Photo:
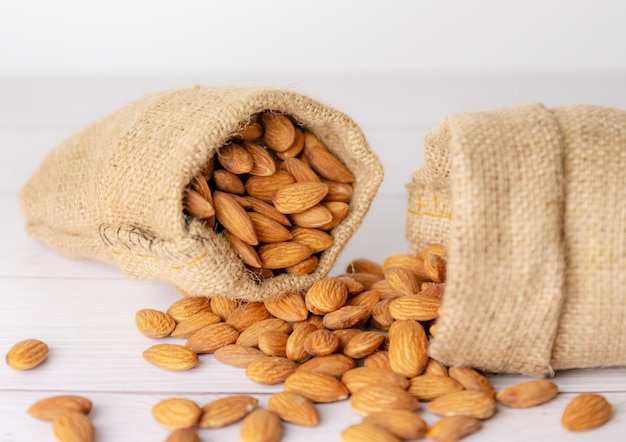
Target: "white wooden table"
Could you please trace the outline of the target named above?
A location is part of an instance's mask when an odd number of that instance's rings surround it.
[[[407,196],[403,187],[422,160],[421,141],[426,130],[447,113],[540,101],[553,105],[585,102],[626,108],[626,83],[620,75],[531,74],[527,75],[383,75],[374,76],[303,76],[261,77],[194,75],[172,78],[0,78],[0,297],[0,352],[5,353],[13,343],[26,338],[39,338],[48,344],[51,352],[46,362],[32,371],[18,372],[0,363],[0,442],[53,441],[50,423],[28,417],[25,410],[38,399],[57,394],[80,394],[93,400],[92,417],[99,441],[111,442],[164,440],[170,432],[154,422],[149,409],[161,399],[176,396],[189,398],[201,405],[220,396],[236,393],[253,394],[263,407],[270,394],[281,389],[257,384],[247,379],[243,370],[224,365],[209,355],[201,357],[201,365],[187,372],[169,372],[153,366],[142,359],[141,352],[153,343],[135,330],[134,313],[141,308],[165,309],[180,296],[173,288],[161,283],[128,280],[116,269],[99,263],[66,259],[25,235],[16,194],[50,148],[81,127],[145,93],[197,83],[206,85],[229,84],[270,84],[298,89],[342,109],[358,121],[385,165],[386,179],[366,220],[344,252],[333,273],[340,273],[351,258],[364,257],[381,261],[386,255],[407,252],[404,229]],[[559,385],[560,395],[548,404],[533,409],[515,410],[500,407],[496,416],[485,423],[484,429],[466,440],[553,441],[626,441],[626,367],[559,372],[554,380]],[[602,392],[615,408],[614,416],[606,426],[589,433],[571,434],[560,427],[560,416],[566,404],[579,392]],[[335,441],[344,428],[361,420],[346,401],[318,406],[322,422],[314,429],[285,424],[284,441]],[[199,430],[203,441],[239,440],[237,425],[218,430]],[[497,389],[525,380],[522,376],[501,375],[490,378]],[[437,418],[422,411],[423,418],[432,425]]]

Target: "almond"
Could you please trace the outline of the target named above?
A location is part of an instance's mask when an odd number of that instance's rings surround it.
[[[331,330],[346,329],[355,326],[364,321],[369,317],[370,313],[366,306],[355,305],[347,305],[324,315],[323,323],[325,327]]]
[[[339,224],[346,217],[349,212],[349,208],[348,204],[341,202],[332,201],[330,202],[323,202],[320,204],[330,212],[332,217],[331,221],[327,223],[320,227],[321,229],[326,230],[330,230]]]
[[[354,175],[349,171],[347,167],[342,164],[341,161],[328,151],[318,147],[306,148],[306,156],[312,168],[321,176],[329,180],[344,183],[353,183],[355,180]],[[307,140],[305,138],[305,146]]]
[[[306,307],[303,297],[299,294],[295,293],[291,293],[281,297],[273,298],[264,300],[265,307],[271,314],[278,318],[291,322],[296,322],[305,320],[309,313]]]
[[[393,323],[389,330],[389,357],[392,370],[409,378],[413,378],[423,372],[428,361],[428,339],[422,325],[416,321],[412,320],[400,320]]]
[[[466,416],[458,415],[456,416],[452,416],[444,417],[430,427],[426,434],[427,438],[433,441],[442,442],[451,442],[459,440],[480,430],[482,426],[482,422],[478,419]]]
[[[349,341],[356,336],[364,332],[363,330],[356,328],[349,328],[345,329],[337,329],[332,332],[338,337],[339,341],[339,346],[337,351],[343,352],[344,348]]]
[[[427,321],[432,320],[437,318],[439,314],[439,310],[441,303],[439,299],[423,296],[420,294],[416,294],[399,297],[389,304],[389,312],[392,317],[397,320],[406,320]]]
[[[312,254],[311,250],[306,246],[300,243],[292,241],[285,242],[281,242],[266,244],[258,248],[258,253],[264,268],[273,269],[281,269],[295,265],[311,256]]]
[[[27,411],[29,415],[38,419],[47,420],[52,420],[56,417],[69,411],[75,411],[86,415],[90,413],[92,406],[92,402],[88,399],[80,396],[70,395],[61,395],[59,396],[54,396],[42,399],[31,405]]]
[[[355,424],[350,426],[341,433],[341,437],[344,442],[401,442],[401,439],[399,439],[382,427],[372,424],[362,423],[360,424]]]
[[[234,174],[242,174],[250,172],[253,167],[253,159],[249,152],[242,146],[236,143],[231,143],[220,148],[217,153],[217,160],[226,170]]]
[[[321,403],[327,403],[342,400],[348,397],[348,390],[342,383],[332,376],[320,373],[307,371],[297,371],[285,379],[284,391],[299,394],[306,397],[314,402]]]
[[[291,214],[290,219],[294,225],[306,228],[320,228],[325,229],[333,220],[333,215],[327,208],[320,204],[318,204],[302,212]]]
[[[336,277],[346,285],[348,292],[348,297],[354,296],[365,291],[365,287],[360,283],[351,277],[346,275]]]
[[[386,336],[374,331],[365,331],[356,335],[343,346],[343,353],[348,356],[357,359],[363,358],[375,352],[383,342]]]
[[[170,370],[187,370],[196,366],[198,362],[198,358],[197,353],[183,346],[175,344],[158,344],[149,348],[143,352],[144,359],[153,364],[162,368]]]
[[[473,369],[466,367],[449,367],[448,372],[449,376],[461,384],[466,390],[481,391],[491,397],[495,397],[496,393],[494,388],[487,378]]]
[[[286,354],[288,358],[298,362],[302,362],[310,358],[310,356],[304,348],[304,341],[309,334],[317,330],[316,326],[312,324],[307,324],[299,327],[295,327],[287,342],[286,349]]]
[[[308,150],[316,148],[324,151],[328,151],[328,150],[324,143],[314,134],[309,132],[304,132],[304,146],[305,154]]]
[[[214,171],[213,175],[213,179],[216,188],[220,191],[231,194],[239,195],[243,195],[245,192],[244,184],[238,176],[226,170],[220,169]]]
[[[258,239],[260,242],[269,243],[287,241],[292,239],[292,235],[290,231],[281,224],[265,215],[254,212],[248,212],[248,215],[252,222]]]
[[[245,183],[246,192],[251,196],[267,203],[271,203],[276,192],[280,187],[286,184],[291,184],[295,182],[295,179],[286,171],[277,170],[273,175],[267,176],[251,176]]]
[[[270,411],[262,409],[256,409],[243,419],[240,429],[240,438],[242,442],[277,442],[281,440],[282,436],[282,425],[279,417],[274,413]]]
[[[286,392],[281,392],[271,395],[268,401],[268,408],[283,420],[297,425],[310,426],[316,426],[319,421],[319,416],[314,404],[311,400],[299,394]]]
[[[344,283],[336,278],[328,277],[315,282],[306,293],[305,298],[305,303],[308,310],[315,314],[322,314],[336,310],[343,306],[347,300],[347,288]]]
[[[224,228],[243,241],[251,245],[256,245],[259,243],[253,223],[247,213],[237,202],[231,195],[220,191],[215,191],[213,195],[217,219]]]
[[[248,152],[251,156],[253,161],[253,168],[248,172],[252,175],[261,176],[271,176],[276,170],[276,164],[271,154],[259,144],[247,141],[243,141],[242,145]]]
[[[422,296],[440,300],[443,298],[445,287],[445,283],[423,283],[421,287],[420,295]]]
[[[309,314],[309,316],[304,321],[300,321],[293,324],[294,330],[299,327],[303,325],[308,324],[313,325],[318,329],[324,328],[323,321],[323,316],[314,314]]]
[[[188,399],[180,398],[170,398],[161,401],[152,407],[152,416],[160,425],[173,430],[195,426],[201,416],[202,410],[196,403]]]
[[[95,430],[91,421],[87,416],[79,412],[73,411],[69,411],[54,418],[52,424],[54,434],[58,441],[65,442],[93,442],[95,439]]]
[[[242,302],[239,306],[234,309],[225,322],[239,332],[243,332],[246,329],[254,324],[264,320],[270,318],[270,314],[267,310],[262,302]]]
[[[211,307],[208,298],[204,297],[186,297],[176,301],[169,306],[166,313],[173,318],[176,322],[180,322],[200,312],[211,311]]]
[[[135,317],[135,323],[137,328],[144,336],[156,339],[162,338],[170,335],[176,327],[176,321],[169,315],[161,311],[150,309],[143,309],[136,312]]]
[[[238,344],[257,348],[260,336],[265,332],[270,331],[282,332],[287,334],[292,331],[292,325],[281,319],[277,318],[269,318],[258,321],[252,324],[242,331],[236,342]]]
[[[317,267],[319,260],[317,256],[313,255],[294,265],[285,268],[286,272],[292,275],[304,275],[312,273]]]
[[[364,291],[352,297],[347,301],[346,306],[365,306],[367,310],[370,314],[374,308],[380,300],[380,292],[373,290],[367,290],[369,291]]]
[[[340,183],[333,181],[326,180],[322,180],[328,187],[328,192],[324,200],[325,201],[336,201],[348,203],[352,199],[354,191],[352,185],[345,183]]]
[[[419,401],[413,396],[402,388],[388,385],[369,385],[359,389],[352,394],[351,402],[351,406],[354,411],[359,414],[364,415],[374,412],[389,410],[405,410],[413,412],[420,408]]]
[[[423,374],[443,376],[449,376],[449,371],[445,365],[435,359],[429,358],[428,362],[424,371]],[[472,390],[480,390],[477,388],[469,388],[475,386],[474,382],[466,382],[464,376],[461,375],[453,378],[462,385],[465,389]],[[495,392],[494,392],[492,396],[495,396]],[[486,393],[486,391],[482,391]]]
[[[287,216],[278,211],[275,207],[270,204],[252,196],[247,195],[242,198],[249,207],[249,208],[258,213],[262,214],[286,227],[290,227],[291,224]]]
[[[389,361],[388,351],[383,350],[379,350],[366,357],[363,362],[365,367],[370,368],[378,368],[387,370],[392,371]]]
[[[36,339],[27,339],[15,343],[8,351],[5,358],[6,364],[10,367],[17,370],[29,370],[43,363],[47,357],[49,349],[46,343]]]
[[[490,417],[495,413],[496,407],[495,399],[481,392],[475,391],[467,391],[463,391],[455,392],[440,396],[428,404],[427,410],[432,413],[441,416],[450,416],[461,415],[481,419],[486,419]]]
[[[425,421],[411,411],[405,410],[385,410],[371,413],[364,417],[362,423],[367,424],[375,425],[385,429],[397,437],[403,440],[411,440],[423,438],[427,427]]]
[[[287,357],[286,347],[289,336],[287,333],[280,331],[268,331],[261,333],[258,337],[258,348],[264,353],[269,356],[274,356]]]
[[[257,360],[265,357],[265,354],[261,351],[255,348],[234,344],[228,344],[216,350],[214,355],[217,360],[225,364],[241,368],[246,368],[251,363]]]
[[[356,366],[354,359],[342,354],[335,353],[328,355],[315,357],[299,365],[296,371],[310,371],[324,374],[339,378],[346,372]]]
[[[272,200],[273,204],[278,211],[285,214],[293,214],[303,212],[315,206],[323,200],[328,191],[328,186],[320,182],[298,182],[291,184],[286,184],[278,188]]]
[[[391,315],[389,305],[394,301],[393,297],[388,299],[384,299],[380,301],[375,305],[373,311],[372,309],[370,324],[374,327],[382,331],[387,331],[396,319]]]
[[[387,280],[392,289],[396,290],[405,295],[411,295],[419,292],[421,283],[417,278],[414,273],[407,269],[402,267],[393,266],[386,269],[384,273],[385,280]]]
[[[197,425],[202,428],[220,428],[236,422],[242,419],[248,414],[256,408],[258,404],[258,400],[253,397],[245,395],[235,395],[217,399],[210,402],[203,407],[203,413]]]
[[[504,405],[515,408],[524,408],[536,406],[544,403],[554,398],[558,392],[558,387],[555,383],[541,379],[536,379],[529,381],[520,383],[503,389],[495,396],[498,401]]]
[[[171,334],[171,336],[179,338],[187,339],[197,331],[206,326],[215,323],[220,322],[221,318],[217,315],[209,311],[203,311],[205,312],[200,312],[178,323]]]
[[[418,258],[424,260],[429,254],[433,254],[437,255],[441,257],[446,257],[447,253],[447,249],[446,246],[439,244],[433,244],[426,247],[418,252],[417,255]]]
[[[218,295],[210,298],[210,309],[216,314],[225,322],[237,307],[237,302],[232,299],[227,298],[223,296]]]
[[[295,227],[290,231],[293,237],[293,241],[301,243],[305,245],[314,253],[322,252],[327,249],[333,244],[334,240],[332,236],[326,232],[320,229],[316,229],[299,227]]]
[[[421,401],[430,401],[440,396],[447,394],[463,390],[463,386],[451,377],[445,376],[424,374],[417,376],[411,379],[408,391]]]
[[[260,117],[264,130],[263,141],[268,147],[277,152],[284,152],[292,146],[295,140],[296,134],[294,125],[288,117],[282,114],[271,112],[265,112]]]
[[[304,139],[305,135],[303,131],[299,128],[295,126],[295,135],[293,144],[286,150],[281,152],[276,151],[274,152],[279,159],[285,160],[289,158],[293,158],[299,156],[302,151],[304,147]]]
[[[342,381],[349,391],[353,394],[362,388],[372,385],[376,385],[397,387],[405,390],[409,385],[409,381],[403,376],[382,368],[358,367],[345,372],[342,377]]]
[[[405,268],[411,271],[419,280],[424,281],[429,280],[429,277],[425,270],[423,260],[415,256],[404,254],[388,255],[384,260],[382,266],[383,270],[386,270],[392,266]]]
[[[191,185],[193,190],[194,190],[201,196],[211,204],[211,207],[213,207],[212,203],[212,199],[211,190],[209,186],[208,181],[206,177],[203,173],[198,173],[193,179]],[[211,174],[213,173],[211,170]]]
[[[289,158],[284,161],[284,165],[286,169],[294,178],[298,182],[321,182],[319,176],[304,162],[297,158]]]
[[[429,253],[424,260],[424,266],[425,270],[429,277],[432,281],[440,283],[445,281],[446,273],[446,263],[445,258],[433,253]]]
[[[257,121],[251,120],[240,128],[237,132],[238,136],[245,140],[253,140],[261,137],[263,133],[263,129],[261,125]]]
[[[211,324],[202,328],[189,337],[185,344],[185,347],[198,354],[214,353],[218,349],[228,344],[234,343],[237,339],[239,334],[237,330],[227,323],[219,322],[220,323]]]
[[[350,273],[346,276],[349,276],[361,284],[362,284],[365,290],[371,290],[373,285],[379,281],[383,280],[385,278],[381,275],[370,273],[363,273],[359,272],[357,273]]]
[[[215,215],[215,209],[212,203],[206,199],[198,192],[189,188],[185,193],[183,204],[186,210],[192,215],[200,219],[209,219]]]
[[[182,428],[173,431],[166,440],[166,442],[201,442],[199,436],[194,428]]]
[[[293,360],[283,357],[273,357],[267,356],[267,357],[256,360],[250,363],[246,369],[246,374],[248,378],[258,383],[270,385],[284,382],[287,377],[296,371],[297,364]]]
[[[570,431],[587,431],[598,427],[602,425],[610,419],[612,414],[612,406],[602,395],[590,393],[585,393],[579,395],[572,399],[565,409],[562,416],[561,422],[563,427]]]
[[[304,341],[303,345],[306,352],[313,356],[324,356],[332,354],[338,348],[339,342],[338,338],[328,330],[324,329],[318,329],[307,335]]]

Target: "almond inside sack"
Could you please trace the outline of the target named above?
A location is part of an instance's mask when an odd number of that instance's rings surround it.
[[[411,182],[407,223],[407,234],[413,254],[431,242],[448,245],[447,284],[437,328],[438,333],[430,348],[431,356],[447,365],[476,367],[487,371],[519,373],[534,376],[546,376],[560,369],[626,365],[626,296],[622,293],[626,280],[626,207],[623,203],[626,189],[626,111],[592,106],[575,106],[550,109],[537,104],[486,112],[459,114],[448,117],[428,134],[425,141],[425,165],[415,173]]]
[[[162,280],[191,295],[222,295],[257,301],[269,296],[304,290],[328,273],[346,243],[361,223],[382,180],[382,166],[357,125],[345,114],[300,94],[282,90],[259,88],[207,88],[195,87],[148,96],[126,106],[79,132],[51,151],[22,191],[20,198],[29,234],[68,256],[95,259],[117,265],[131,278]],[[348,168],[354,177],[353,192],[346,217],[329,232],[333,238],[333,244],[319,255],[319,261],[312,273],[299,276],[285,273],[261,281],[258,275],[247,268],[222,231],[212,228],[205,221],[185,215],[183,203],[192,181],[252,117],[266,111],[285,114],[317,136],[332,154]]]

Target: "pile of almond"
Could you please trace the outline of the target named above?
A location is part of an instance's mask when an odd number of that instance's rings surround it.
[[[187,370],[197,365],[199,355],[211,353],[221,362],[244,369],[251,380],[264,384],[283,384],[283,391],[270,397],[267,410],[258,408],[256,400],[247,396],[227,397],[201,407],[176,397],[156,406],[155,419],[170,429],[196,434],[193,427],[208,428],[231,424],[243,419],[240,432],[243,441],[279,441],[282,433],[281,420],[307,426],[316,425],[319,419],[314,404],[350,399],[352,410],[364,416],[362,423],[348,427],[340,436],[346,441],[393,441],[417,439],[424,436],[437,441],[454,441],[479,430],[483,421],[495,414],[497,402],[510,407],[531,407],[548,401],[558,394],[557,385],[547,380],[534,380],[507,388],[497,393],[485,376],[470,368],[447,367],[427,356],[429,337],[436,334],[436,319],[445,288],[446,268],[445,248],[435,244],[415,256],[402,254],[387,257],[381,265],[366,259],[353,260],[343,275],[319,280],[303,295],[294,293],[261,302],[238,302],[219,296],[211,298],[183,298],[171,305],[166,312],[147,309],[137,312],[136,323],[141,333],[152,338],[172,336],[187,340],[184,344],[157,344],[144,351],[145,359],[160,367],[173,370]],[[592,428],[605,422],[611,416],[611,405],[594,396],[590,398],[575,399],[563,416],[563,426],[571,430]],[[442,418],[429,428],[416,413],[422,402],[427,402],[426,410]],[[178,419],[185,414],[185,420],[172,425],[172,416]],[[187,409],[184,413],[167,411],[177,403],[176,410]],[[229,407],[221,406],[219,401],[229,402]]]
[[[248,267],[263,279],[282,272],[298,275],[308,274],[315,270],[320,254],[333,244],[333,237],[327,232],[341,222],[348,213],[353,191],[354,176],[326,147],[315,135],[301,127],[285,114],[267,111],[252,117],[211,159],[204,169],[191,182],[184,198],[185,211],[190,216],[203,220],[210,227],[223,234]]]

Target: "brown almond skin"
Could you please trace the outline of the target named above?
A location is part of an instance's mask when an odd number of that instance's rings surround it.
[[[342,164],[341,161],[328,151],[315,147],[306,150],[306,156],[313,170],[314,170],[321,176],[329,180],[344,183],[353,183],[355,179],[354,175],[349,171],[347,167]]]
[[[544,403],[554,398],[558,393],[558,387],[555,383],[542,379],[537,379],[520,383],[506,388],[497,393],[496,398],[499,402],[506,406],[514,408],[526,408],[536,406]]]
[[[135,317],[135,322],[138,329],[144,336],[155,339],[163,338],[170,335],[176,327],[176,321],[169,314],[153,309],[143,309],[136,312]]]
[[[242,332],[252,325],[270,318],[270,314],[267,310],[263,302],[244,302],[234,309],[225,322],[231,326],[239,332]]]
[[[295,393],[302,395],[317,403],[325,403],[338,401],[347,398],[349,393],[346,387],[334,377],[320,373],[304,371],[297,371],[291,375],[285,380],[284,391]]]
[[[348,296],[346,284],[336,278],[329,277],[320,280],[316,282],[310,287],[305,296],[305,303],[309,311],[315,314],[319,315],[334,311],[340,308],[346,303]]]
[[[303,296],[297,293],[291,293],[279,298],[273,298],[264,300],[265,307],[275,317],[291,322],[298,322],[307,319],[309,313],[306,307]]]
[[[364,331],[356,335],[343,346],[343,353],[348,356],[357,359],[363,358],[375,352],[381,345],[384,342],[385,336],[375,331]]]
[[[245,417],[240,427],[240,437],[242,442],[279,442],[282,437],[282,424],[279,417],[273,412],[260,408],[255,410]]]
[[[208,311],[211,312],[211,308],[209,299],[205,297],[200,296],[198,297],[187,297],[179,299],[170,305],[167,310],[167,314],[173,318],[176,322],[180,322],[200,312]]]
[[[294,125],[288,117],[282,114],[271,112],[265,112],[260,117],[264,132],[263,137],[263,141],[268,147],[277,152],[283,152],[289,149],[294,143],[296,139],[296,133]]]
[[[228,324],[221,322],[217,323],[211,324],[195,332],[185,343],[185,347],[198,354],[214,353],[218,349],[226,345],[234,343],[237,339],[239,334],[235,328]]]
[[[243,241],[253,246],[258,245],[259,241],[253,224],[248,214],[237,202],[230,194],[218,191],[214,191],[213,196],[217,219],[223,227]]]
[[[565,409],[562,416],[561,422],[563,427],[570,431],[587,431],[598,427],[604,424],[610,419],[613,412],[611,404],[601,395],[592,393],[585,393],[579,395],[572,399]]]
[[[198,355],[193,351],[180,345],[174,344],[158,344],[146,349],[143,353],[144,359],[153,364],[162,368],[177,371],[190,369],[196,366],[198,362]]]
[[[36,367],[46,360],[49,350],[47,344],[37,339],[27,339],[15,343],[8,351],[5,358],[6,364],[10,367],[17,370],[28,370]]]
[[[311,400],[299,394],[286,392],[282,392],[271,395],[268,401],[268,408],[279,416],[283,420],[297,425],[310,426],[316,426],[319,422],[319,416],[314,404]]]
[[[27,411],[28,414],[33,417],[39,419],[51,421],[57,416],[68,411],[75,411],[86,415],[90,413],[92,406],[92,402],[88,399],[80,396],[70,395],[60,395],[42,399],[31,405]]]
[[[490,417],[495,413],[496,407],[496,402],[493,398],[479,391],[469,391],[465,390],[447,394],[438,397],[428,404],[427,410],[432,413],[441,416],[452,416],[461,415],[481,419],[486,419]]]
[[[220,428],[236,422],[242,419],[257,407],[258,403],[257,399],[251,396],[243,395],[234,395],[213,400],[203,407],[203,413],[198,423],[199,428]]]
[[[161,401],[154,405],[152,409],[152,416],[160,425],[173,430],[184,428],[188,428],[196,425],[202,413],[201,408],[194,402],[188,399],[180,398],[169,398]]]
[[[55,417],[52,422],[52,426],[53,432],[58,441],[63,442],[93,442],[95,439],[95,429],[90,419],[85,415],[79,412],[73,411],[69,411]]]
[[[409,378],[415,377],[423,372],[428,362],[428,339],[422,325],[418,322],[413,320],[398,320],[393,323],[389,330],[389,357],[391,366],[394,372],[401,374]]]
[[[260,246],[257,252],[264,268],[273,269],[281,269],[295,265],[308,258],[312,255],[312,251],[305,245],[294,241],[288,241],[282,242],[271,243]]]
[[[336,353],[328,355],[315,357],[299,365],[296,371],[312,371],[332,376],[340,379],[344,373],[356,366],[356,363],[354,359],[342,354]]]
[[[242,146],[236,143],[231,143],[219,149],[217,153],[217,157],[218,161],[225,169],[234,174],[242,174],[250,172],[253,167],[253,159],[250,153]]]
[[[284,382],[287,377],[296,371],[297,365],[294,361],[284,357],[269,357],[259,359],[250,363],[246,369],[246,374],[248,378],[258,383],[269,385],[277,384]]]

